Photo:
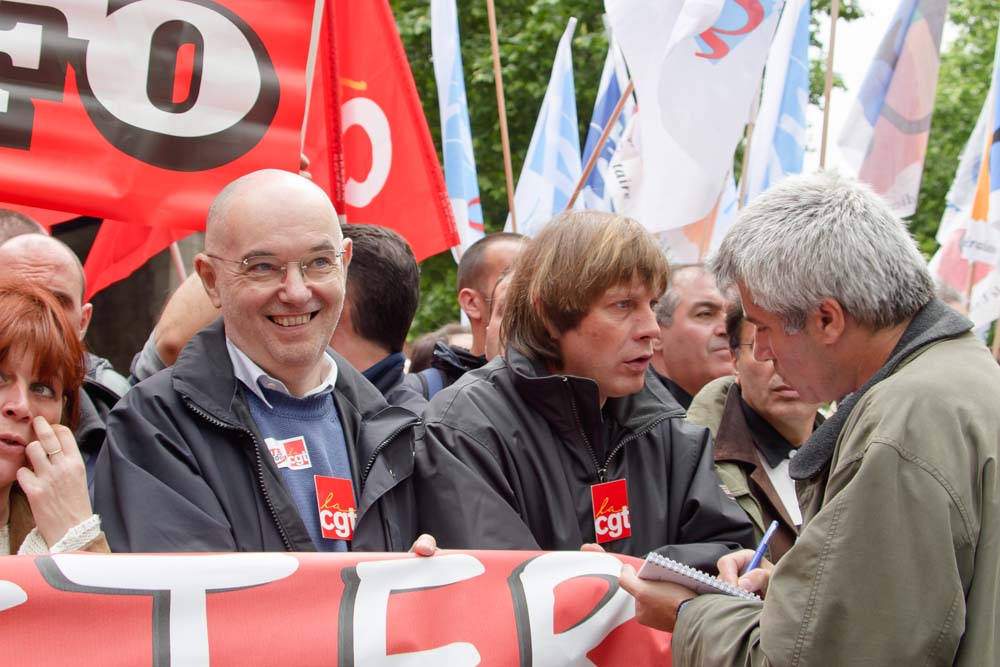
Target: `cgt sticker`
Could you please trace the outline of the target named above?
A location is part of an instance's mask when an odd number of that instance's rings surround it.
[[[597,542],[603,543],[626,538],[631,536],[627,491],[627,483],[625,478],[591,486],[595,531]]]

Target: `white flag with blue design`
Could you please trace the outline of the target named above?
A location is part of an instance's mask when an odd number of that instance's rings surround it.
[[[638,114],[642,149],[642,178],[634,185],[635,217],[647,230],[658,232],[702,222],[715,212],[753,101],[760,88],[761,75],[784,0],[656,0],[605,0],[605,9],[628,64],[640,110]]]
[[[776,184],[787,175],[801,173],[807,141],[806,113],[809,91],[809,36],[810,0],[786,0],[766,64],[762,97],[754,131],[748,163],[747,200],[751,199]]]
[[[566,29],[560,40],[547,89],[515,191],[515,211],[519,232],[532,237],[556,214],[564,210],[582,174],[571,48],[571,42],[577,20],[570,18]],[[511,230],[510,217],[505,228]],[[580,207],[579,198],[576,207]]]
[[[624,60],[613,37],[610,37],[608,51],[584,148],[582,161],[585,165],[589,160],[620,98],[628,83],[628,78]],[[586,182],[581,194],[585,208],[606,211],[614,211],[611,194],[605,187],[605,180],[609,165],[628,122],[635,110],[634,96],[630,95],[619,115]]]
[[[483,214],[480,199],[465,89],[455,0],[431,0],[432,53],[438,94],[441,123],[442,151],[446,184],[460,238],[459,252],[463,251],[484,236]]]

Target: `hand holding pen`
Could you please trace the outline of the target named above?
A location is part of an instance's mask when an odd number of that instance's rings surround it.
[[[763,557],[772,538],[778,527],[778,521],[772,521],[762,538],[752,558],[743,571],[741,576],[745,576],[752,570],[759,566]]]
[[[773,565],[763,557],[767,550],[770,540],[777,528],[777,522],[772,522],[760,543],[756,551],[744,550],[732,553],[722,557],[718,562],[719,578],[732,585],[737,586],[747,591],[763,596],[766,591]]]

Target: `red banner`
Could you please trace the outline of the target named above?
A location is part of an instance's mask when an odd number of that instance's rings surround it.
[[[274,3],[261,0],[222,0],[199,2],[144,0],[109,4],[82,0],[31,0],[0,5],[0,22],[8,26],[3,47],[10,58],[0,59],[0,156],[3,165],[0,200],[111,219],[194,230],[202,229],[208,204],[226,182],[263,166],[297,170],[306,93],[306,68],[310,46],[307,36],[315,17],[315,0],[288,0],[275,12]]]
[[[285,554],[111,555],[63,554],[47,557],[0,557],[0,654],[5,664],[64,665],[69,655],[75,664],[112,665],[375,665],[404,667],[422,664],[455,667],[481,665],[587,665],[632,667],[670,664],[669,635],[639,625],[634,619],[634,600],[616,584],[622,561],[638,564],[636,559],[600,553],[568,552],[443,552],[429,559],[405,554]]]

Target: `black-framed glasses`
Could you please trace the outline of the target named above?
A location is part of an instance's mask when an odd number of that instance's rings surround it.
[[[341,265],[340,261],[344,254],[345,250],[323,250],[308,254],[299,261],[283,261],[274,256],[268,255],[251,256],[240,260],[232,260],[211,254],[207,255],[216,260],[237,265],[236,271],[252,281],[268,284],[279,284],[285,280],[289,265],[294,264],[299,267],[303,280],[313,283],[322,283],[333,279],[338,273]]]

